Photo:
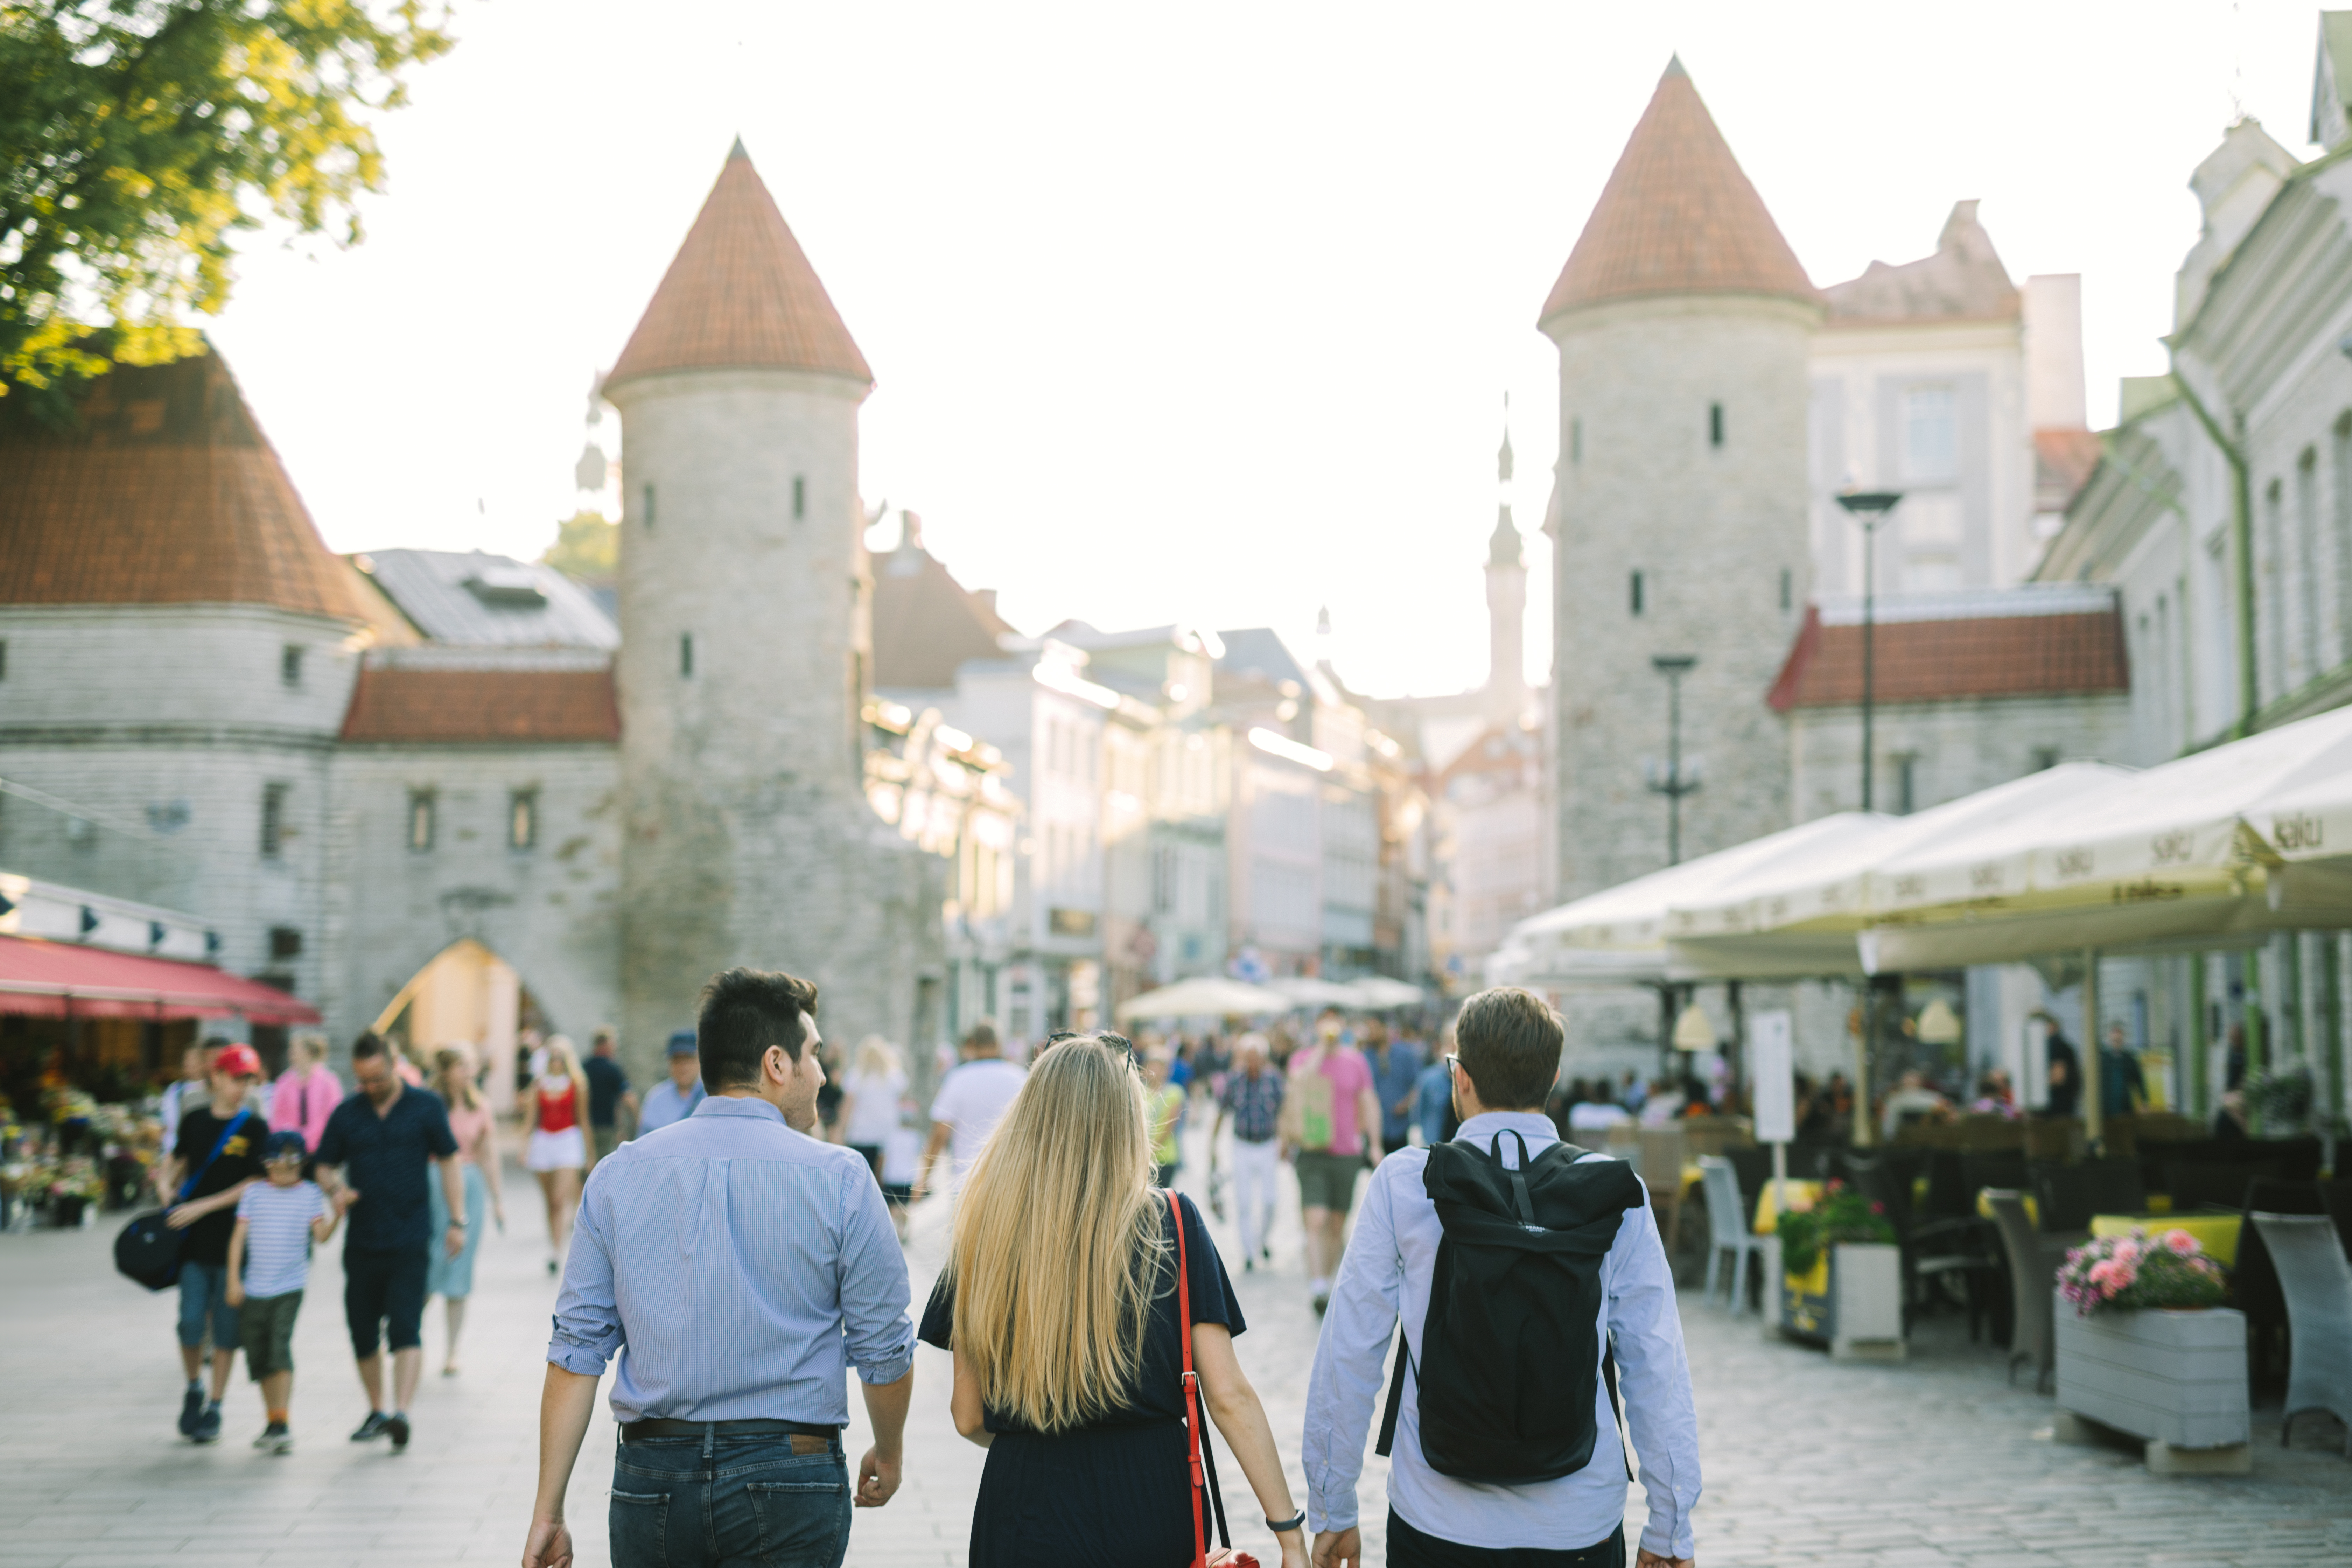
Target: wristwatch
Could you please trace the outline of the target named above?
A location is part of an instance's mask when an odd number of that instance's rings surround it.
[[[468,1226],[467,1220],[461,1216],[452,1216],[447,1222],[449,1228],[466,1229]]]

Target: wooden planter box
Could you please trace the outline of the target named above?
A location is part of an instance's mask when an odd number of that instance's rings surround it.
[[[1810,1275],[1781,1274],[1780,1323],[1783,1331],[1795,1337],[1829,1345],[1834,1357],[1898,1361],[1905,1359],[1899,1248],[1889,1244],[1839,1244],[1819,1258]]]
[[[2144,1440],[2148,1468],[2158,1473],[2195,1472],[2247,1473],[2250,1426],[2244,1317],[2238,1310],[2110,1311],[2082,1318],[2061,1295],[2054,1304],[2056,1401],[2062,1412]],[[2062,1418],[2059,1436],[2076,1439],[2088,1436]]]

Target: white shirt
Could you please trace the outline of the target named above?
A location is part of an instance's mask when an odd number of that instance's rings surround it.
[[[1622,1107],[1614,1104],[1585,1101],[1570,1108],[1569,1121],[1571,1131],[1605,1131],[1610,1128],[1633,1122],[1635,1118]]]
[[[1334,1289],[1311,1372],[1302,1450],[1311,1531],[1344,1530],[1358,1524],[1357,1488],[1374,1415],[1386,1395],[1384,1364],[1400,1320],[1417,1366],[1442,1226],[1423,1184],[1428,1151],[1412,1147],[1387,1157],[1374,1172]],[[1670,1558],[1695,1555],[1690,1515],[1701,1490],[1694,1405],[1671,1275],[1647,1202],[1627,1212],[1600,1274],[1605,1309],[1593,1329],[1604,1350],[1613,1335],[1618,1375],[1650,1511],[1639,1544]],[[1553,1480],[1514,1486],[1465,1482],[1431,1470],[1418,1442],[1418,1398],[1409,1373],[1391,1458],[1388,1500],[1394,1511],[1425,1534],[1473,1548],[1572,1550],[1606,1541],[1622,1521],[1628,1484],[1611,1436],[1617,1428],[1605,1382],[1596,1384],[1596,1445],[1585,1468]],[[1548,1116],[1527,1112],[1486,1112],[1465,1121],[1456,1138],[1484,1149],[1503,1130],[1518,1132],[1531,1156],[1559,1140]],[[1516,1165],[1517,1150],[1506,1140],[1503,1157]]]
[[[949,1123],[952,1131],[951,1153],[956,1179],[960,1182],[976,1160],[988,1136],[1010,1108],[1026,1078],[1025,1069],[1002,1058],[981,1058],[961,1063],[945,1077],[929,1112],[933,1121]]]
[[[895,1071],[875,1074],[854,1071],[847,1076],[843,1087],[851,1100],[848,1123],[843,1134],[847,1144],[861,1146],[882,1146],[898,1127],[899,1100],[908,1083],[904,1072]]]

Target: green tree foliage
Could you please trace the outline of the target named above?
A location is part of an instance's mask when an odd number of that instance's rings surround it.
[[[380,187],[383,163],[366,115],[404,102],[404,70],[449,48],[446,9],[433,14],[418,0],[0,0],[0,393],[103,372],[108,354],[130,363],[169,361],[196,348],[188,312],[217,313],[231,291],[232,236],[275,216],[306,235],[339,230],[341,244],[361,238],[355,197]]]
[[[612,583],[617,575],[619,531],[616,525],[594,510],[583,510],[560,522],[557,539],[541,556],[540,561],[591,586]]]

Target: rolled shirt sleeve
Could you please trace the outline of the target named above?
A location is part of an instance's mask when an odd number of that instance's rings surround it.
[[[885,1201],[867,1167],[861,1162],[845,1173],[838,1290],[846,1352],[862,1383],[880,1386],[899,1381],[912,1366],[916,1330],[908,1314],[910,1289],[903,1247],[889,1219]]]
[[[1300,1458],[1307,1484],[1308,1529],[1317,1531],[1347,1530],[1359,1523],[1357,1492],[1372,1412],[1382,1391],[1384,1363],[1399,1321],[1403,1270],[1394,1232],[1391,1177],[1405,1167],[1402,1162],[1375,1170],[1347,1247],[1324,1321],[1311,1371]]]
[[[626,1341],[616,1302],[614,1267],[598,1215],[604,1194],[593,1177],[576,1213],[575,1223],[546,1360],[579,1375],[600,1377]]]
[[[1640,1546],[1670,1559],[1694,1556],[1692,1513],[1702,1491],[1696,1416],[1689,1371],[1670,1272],[1651,1207],[1628,1210],[1612,1260],[1608,1314],[1622,1396],[1649,1512]]]

